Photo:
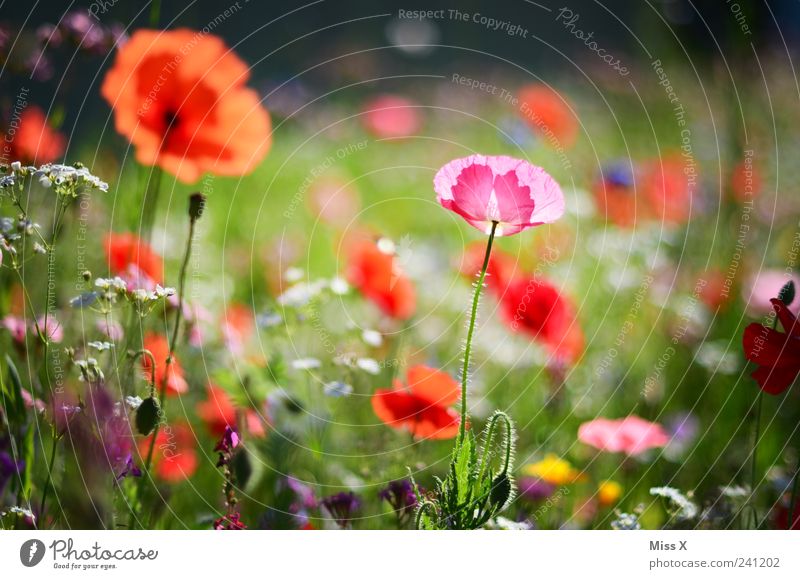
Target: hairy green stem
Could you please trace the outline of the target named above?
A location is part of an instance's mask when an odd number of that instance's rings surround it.
[[[190,218],[189,233],[179,276],[178,299],[177,309],[171,337],[168,356],[165,362],[166,368],[163,381],[159,386],[159,404],[162,420],[164,415],[166,388],[169,377],[169,370],[174,358],[174,353],[177,343],[182,316],[184,300],[185,281],[195,232],[196,218]],[[160,429],[161,420],[159,420],[153,431],[143,472],[137,490],[136,502],[131,509],[130,528],[135,523],[137,509],[142,503],[141,499],[144,491],[144,480],[150,473],[156,440]],[[155,372],[155,361],[150,353],[150,358],[152,366],[151,381],[151,388],[154,388]]]
[[[56,454],[57,447],[60,437],[56,436],[55,432],[53,432],[53,437],[47,475],[40,504],[39,513],[40,518],[44,517],[46,502],[50,486],[51,486],[52,476]]]
[[[467,403],[467,392],[469,365],[472,341],[474,332],[479,300],[489,262],[492,247],[498,222],[493,221],[487,244],[485,256],[478,281],[475,290],[472,303],[470,318],[465,346],[461,383],[461,405],[459,433],[459,442],[463,442],[466,431]]]

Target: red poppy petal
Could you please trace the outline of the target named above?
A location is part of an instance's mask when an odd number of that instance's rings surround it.
[[[409,387],[413,394],[431,403],[446,406],[455,403],[460,397],[460,385],[449,374],[427,366],[420,365],[412,367],[408,370],[407,376]]]

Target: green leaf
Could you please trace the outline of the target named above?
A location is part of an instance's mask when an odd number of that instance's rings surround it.
[[[19,373],[10,356],[6,353],[5,360],[8,367],[9,382],[7,385],[3,382],[3,404],[9,414],[9,422],[19,424],[23,422],[25,417],[25,409],[24,400],[22,394],[22,384]]]

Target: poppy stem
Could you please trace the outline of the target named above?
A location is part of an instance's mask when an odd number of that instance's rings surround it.
[[[466,340],[462,373],[461,380],[461,405],[459,435],[459,442],[463,441],[466,431],[467,405],[467,389],[470,355],[480,295],[483,288],[484,283],[496,230],[498,225],[498,221],[493,221],[487,244],[485,256],[472,301],[471,312]]]
[[[757,471],[757,453],[760,436],[761,417],[763,401],[763,392],[759,390],[757,397],[755,417],[754,436],[752,455],[751,472],[751,498],[755,496]]]
[[[798,482],[800,479],[800,463],[797,464],[794,476],[787,520],[787,530],[791,530],[797,518],[795,515],[795,509],[797,505],[798,492],[799,488]],[[799,518],[797,522],[800,522]]]
[[[142,504],[145,476],[149,476],[152,464],[155,446],[161,423],[166,422],[165,411],[166,393],[170,367],[174,360],[174,352],[178,338],[183,309],[186,277],[194,238],[196,221],[199,216],[190,216],[189,232],[183,260],[180,271],[177,297],[178,301],[176,314],[172,333],[169,345],[169,353],[166,361],[164,378],[159,386],[159,418],[153,430],[146,460],[137,491],[136,501],[132,507],[131,514],[131,522],[128,528],[133,528],[138,508]],[[155,386],[155,379],[156,369],[155,360],[152,360],[151,387],[151,393]]]
[[[53,468],[56,457],[56,451],[60,438],[54,429],[50,458],[48,465],[47,476],[43,490],[42,498],[40,503],[39,514],[40,519],[44,518],[47,497],[51,485]]]

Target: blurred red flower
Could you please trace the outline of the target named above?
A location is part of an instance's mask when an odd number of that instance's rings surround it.
[[[353,241],[350,246],[346,271],[347,281],[356,288],[368,299],[377,305],[380,310],[391,317],[402,320],[408,319],[413,315],[416,305],[416,293],[412,282],[402,271],[394,255],[384,251],[375,243],[367,240]]]
[[[506,156],[493,156],[474,155],[451,161],[439,170],[433,180],[438,202],[445,208],[458,214],[474,227],[487,234],[491,231],[494,222],[498,223],[495,235],[506,236],[515,234],[527,228],[553,222],[562,216],[564,211],[564,199],[559,185],[541,168],[521,160]]]
[[[250,172],[268,152],[271,141],[271,128],[269,116],[256,91],[246,88],[249,72],[248,66],[215,35],[187,29],[165,31],[140,29],[133,33],[130,39],[118,52],[114,65],[107,74],[101,88],[101,94],[113,109],[116,129],[134,144],[137,161],[145,165],[158,165],[184,182],[195,182],[206,172],[229,176],[239,176]]]
[[[238,355],[244,351],[244,346],[247,340],[252,336],[255,329],[255,322],[252,309],[241,304],[231,304],[226,310],[221,321],[223,338],[226,346],[231,353]]]
[[[165,336],[155,333],[145,334],[143,345],[144,349],[150,351],[155,360],[155,381],[156,389],[160,390],[166,383],[166,393],[170,396],[186,393],[188,389],[188,384],[185,379],[183,370],[177,358],[173,355],[173,360],[169,367],[169,375],[167,379],[167,366],[166,361],[170,353],[168,340]],[[149,357],[142,357],[142,368],[146,378],[149,382],[153,376]]]
[[[752,161],[743,159],[734,168],[731,173],[730,180],[730,186],[734,199],[739,202],[744,202],[753,200],[761,191],[762,187],[761,173]]]
[[[532,84],[521,88],[518,93],[520,105],[520,114],[536,134],[551,146],[569,148],[575,143],[579,127],[577,118],[569,102],[559,93],[553,89],[543,84]]]
[[[227,426],[237,430],[237,409],[227,392],[218,386],[209,383],[207,390],[207,399],[197,404],[197,413],[206,425],[211,434],[218,437],[223,435]],[[246,408],[244,414],[245,427],[250,434],[256,437],[264,437],[266,433],[263,423],[257,412],[251,408]]]
[[[516,273],[517,269],[517,262],[514,257],[500,250],[494,250],[490,256],[485,281],[487,288],[498,295],[502,293]],[[472,280],[480,273],[486,250],[484,243],[476,242],[468,245],[460,265],[460,272]]]
[[[746,358],[760,367],[751,375],[757,382],[762,390],[773,395],[780,394],[790,387],[800,372],[800,327],[795,316],[780,299],[772,299],[771,302],[785,333],[781,332],[758,323],[752,323],[746,327],[743,337],[743,345]]]
[[[147,283],[140,283],[136,279],[142,273],[153,283],[163,283],[163,262],[161,258],[148,244],[133,233],[111,233],[106,238],[106,254],[110,270],[113,275],[120,275],[127,279],[133,277],[136,287],[145,287]]]
[[[365,129],[374,136],[378,138],[392,138],[407,137],[417,133],[421,126],[422,122],[421,116],[418,111],[416,103],[404,97],[392,95],[381,95],[371,100],[364,106],[362,119]]]
[[[650,422],[639,417],[631,415],[623,419],[612,420],[603,418],[596,419],[585,423],[579,427],[578,438],[583,443],[602,451],[614,453],[622,452],[630,456],[638,455],[650,449],[665,446],[669,441],[669,436],[660,424]]]
[[[195,473],[198,461],[195,449],[195,436],[190,426],[185,423],[179,423],[172,425],[166,425],[158,431],[153,452],[153,461],[154,471],[157,477],[167,482],[176,483],[190,477]],[[146,461],[152,438],[152,434],[139,442],[138,448],[143,462]]]
[[[35,105],[31,105],[24,109],[19,116],[17,127],[8,126],[4,138],[5,144],[9,146],[8,161],[19,161],[25,164],[39,165],[56,161],[64,153],[66,146],[66,140],[64,136],[49,125],[44,111]]]
[[[604,167],[593,183],[592,190],[599,215],[608,218],[611,222],[620,227],[632,227],[640,220],[647,216],[646,203],[642,198],[637,200],[636,195],[634,174],[629,164],[621,163],[615,163]]]
[[[677,224],[683,223],[689,219],[692,209],[692,187],[690,181],[690,176],[685,173],[688,168],[679,155],[672,154],[645,164],[642,178],[643,190],[650,209],[656,218],[666,223]]]
[[[508,284],[501,296],[501,314],[506,324],[514,331],[521,332],[543,343],[560,362],[575,363],[584,351],[584,336],[579,324],[573,304],[551,283],[533,277],[517,277]]]
[[[459,428],[459,414],[449,406],[459,399],[460,385],[446,373],[430,367],[420,365],[412,367],[408,370],[407,377],[408,387],[404,386],[399,380],[395,381],[393,389],[377,389],[372,398],[372,406],[379,419],[392,428],[409,431],[416,439],[449,439],[457,435]]]

